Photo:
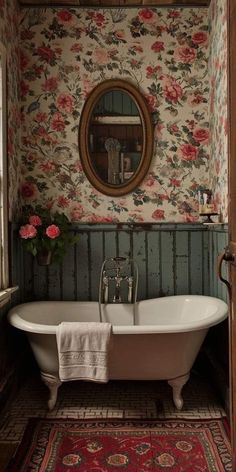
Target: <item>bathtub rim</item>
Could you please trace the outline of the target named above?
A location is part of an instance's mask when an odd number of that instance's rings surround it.
[[[164,297],[165,300],[176,298],[194,298],[198,299],[201,298],[206,299],[215,300],[219,306],[216,312],[212,315],[201,320],[193,321],[179,325],[175,324],[157,325],[113,325],[112,330],[113,334],[171,334],[183,332],[196,331],[209,328],[216,325],[228,318],[228,305],[222,300],[216,297],[201,295],[174,295],[172,296]],[[57,325],[45,325],[27,321],[20,317],[16,310],[24,308],[24,306],[47,303],[47,304],[64,303],[93,304],[97,306],[98,302],[90,301],[49,301],[46,300],[42,301],[32,301],[16,305],[10,309],[7,315],[8,322],[14,327],[21,330],[29,333],[44,334],[56,334]],[[137,305],[139,305],[157,300],[159,298],[151,298],[153,299],[142,300],[137,302]]]

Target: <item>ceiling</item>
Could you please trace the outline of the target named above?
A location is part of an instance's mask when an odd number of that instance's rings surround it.
[[[202,6],[210,4],[210,0],[147,0],[39,0],[19,0],[20,5],[25,6],[84,6],[88,7],[97,6],[105,7],[110,6],[137,6],[141,5],[156,6],[173,5],[178,6]]]

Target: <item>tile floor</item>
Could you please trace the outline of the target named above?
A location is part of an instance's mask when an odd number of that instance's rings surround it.
[[[48,392],[38,375],[29,379],[22,387],[10,408],[3,416],[0,421],[0,442],[19,442],[22,436],[29,417],[96,418],[114,417],[119,418],[161,418],[165,417],[172,418],[193,418],[220,417],[225,415],[223,407],[212,386],[201,375],[192,373],[191,379],[183,389],[184,406],[181,412],[176,410],[172,401],[172,389],[165,381],[111,381],[107,384],[100,384],[85,382],[69,382],[62,385],[58,391],[58,398],[55,409],[49,413],[47,409],[47,400]]]

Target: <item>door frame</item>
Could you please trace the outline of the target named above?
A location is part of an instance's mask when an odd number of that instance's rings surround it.
[[[236,0],[227,0],[227,12],[228,48],[227,58],[228,62],[227,66],[228,74],[228,122],[229,126],[228,143],[228,178],[229,200],[229,242],[236,243],[236,26]],[[231,443],[232,445],[232,470],[236,472],[236,307],[236,266],[233,262],[229,267],[232,296],[230,303],[229,330],[229,366],[230,400]]]

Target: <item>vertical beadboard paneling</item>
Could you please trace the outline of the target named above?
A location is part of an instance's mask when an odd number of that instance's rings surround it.
[[[197,231],[193,231],[189,233],[189,258],[190,268],[189,273],[190,287],[190,294],[203,294],[203,288],[202,290],[203,285],[202,281],[203,277],[203,271],[202,256],[203,252],[202,241],[202,237],[201,232]]]
[[[160,293],[161,283],[160,258],[160,250],[159,252],[160,244],[160,232],[154,231],[148,231],[147,236],[147,298],[153,298],[157,297]]]
[[[34,259],[24,253],[24,258],[21,251],[15,251],[13,256],[21,270],[17,270],[18,276],[14,275],[15,283],[20,283],[23,291],[22,302],[33,298],[37,299],[68,300],[97,300],[101,265],[105,258],[119,255],[134,258],[138,265],[139,277],[138,299],[152,298],[157,296],[190,293],[194,294],[209,293],[222,296],[222,287],[217,288],[218,284],[213,265],[216,255],[226,243],[226,233],[223,231],[216,236],[215,232],[201,225],[156,224],[143,226],[127,225],[100,225],[79,225],[75,230],[79,235],[79,240],[75,246],[69,248],[61,266],[54,264],[48,267],[40,267]]]
[[[75,250],[75,279],[76,299],[83,301],[90,299],[90,262],[89,258],[90,242],[90,236],[89,232],[82,231],[79,236],[79,240],[76,245]]]
[[[55,263],[48,266],[46,269],[48,272],[48,298],[51,300],[61,300],[62,298],[62,266],[58,264]]]
[[[210,260],[209,241],[209,233],[209,231],[202,232],[202,239],[203,255],[202,253],[203,259],[203,294],[206,295],[210,295],[210,281],[209,264]]]
[[[43,266],[39,266],[36,259],[34,259],[33,266],[33,280],[34,294],[34,298],[37,300],[43,300],[47,299],[49,294],[49,299],[50,297],[51,299],[49,291],[48,293],[49,288],[47,280],[47,273],[48,267]],[[26,273],[26,275],[29,270],[29,266],[24,266],[24,273]],[[26,263],[26,259],[24,259],[24,264]]]
[[[117,230],[117,237],[118,255],[120,256],[133,258],[133,232],[131,231],[125,230],[123,231]]]
[[[190,291],[189,284],[189,266],[188,243],[188,232],[184,231],[178,232],[177,230],[176,235],[176,241],[175,245],[176,253],[175,251],[176,266],[176,270],[175,293],[177,294],[190,294],[189,289]]]
[[[147,265],[146,256],[146,232],[144,231],[134,231],[133,236],[133,258],[136,262],[138,266],[139,278],[139,282],[138,297],[137,295],[138,300],[141,300],[146,299],[147,295],[147,291],[146,268],[146,263]]]
[[[32,300],[32,296],[34,292],[34,275],[33,277],[34,271],[34,260],[31,254],[25,251],[23,255],[24,259],[24,270],[22,275],[24,287],[24,301],[28,301]],[[42,297],[45,293],[45,290],[42,291]]]
[[[90,233],[90,259],[91,281],[91,291],[90,289],[91,296],[91,300],[98,301],[98,295],[99,283],[101,267],[105,257],[103,248],[104,248],[103,244],[104,240],[103,235],[103,231],[95,231]]]
[[[162,231],[161,234],[161,264],[162,280],[162,284],[161,289],[164,295],[169,295],[174,294],[175,280],[176,275],[175,270],[174,246],[175,236],[175,231]]]
[[[104,231],[103,235],[104,239],[104,252],[106,260],[108,258],[115,257],[118,255],[118,251],[117,236],[115,231]]]
[[[65,300],[76,300],[76,283],[75,272],[76,268],[75,267],[75,258],[76,246],[72,245],[74,246],[69,246],[67,251],[66,256],[63,260],[62,265],[61,281],[62,287],[62,299]]]

